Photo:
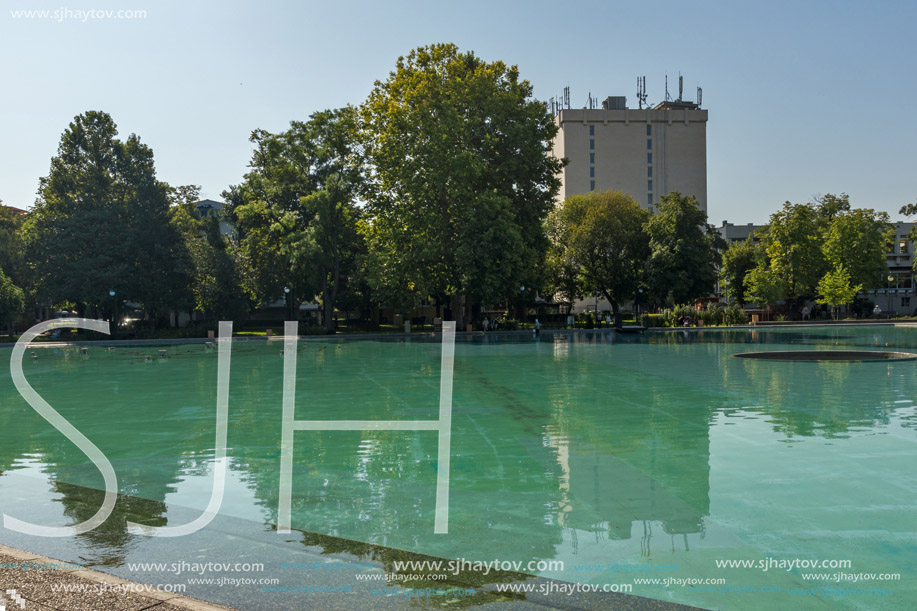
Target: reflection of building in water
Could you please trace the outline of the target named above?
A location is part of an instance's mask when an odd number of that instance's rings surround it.
[[[637,528],[643,533],[650,521],[661,522],[665,535],[684,535],[704,533],[703,517],[709,514],[709,412],[704,408],[697,409],[693,418],[688,407],[662,411],[648,406],[627,406],[612,427],[583,426],[565,438],[576,437],[578,442],[560,441],[554,443],[564,476],[566,505],[562,512],[562,526],[582,530],[594,530],[601,524],[611,539],[630,539],[633,522],[645,522]],[[615,431],[604,439],[589,431]]]

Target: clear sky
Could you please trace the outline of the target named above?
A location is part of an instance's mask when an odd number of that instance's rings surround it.
[[[0,43],[0,198],[6,205],[29,207],[68,121],[85,110],[104,110],[113,116],[123,137],[134,132],[155,151],[159,178],[173,184],[200,184],[206,197],[217,198],[226,187],[240,181],[250,157],[249,133],[257,127],[277,131],[317,110],[362,102],[377,79],[385,79],[399,57],[419,45],[449,41],[484,58],[515,64],[534,87],[536,97],[546,100],[569,84],[574,108],[586,105],[587,96],[627,95],[629,106],[635,107],[636,76],[645,75],[650,103],[662,100],[666,73],[671,92],[677,92],[677,74],[685,76],[685,97],[693,100],[697,85],[703,88],[703,105],[708,111],[708,209],[711,222],[762,222],[786,200],[804,202],[819,194],[847,192],[856,206],[888,210],[896,220],[899,206],[917,200],[917,113],[913,109],[917,94],[917,2],[778,1],[606,2],[463,1],[287,2],[104,0],[2,0]],[[142,19],[82,18],[75,12],[94,9],[147,11]],[[64,10],[64,20],[14,17],[12,10]]]

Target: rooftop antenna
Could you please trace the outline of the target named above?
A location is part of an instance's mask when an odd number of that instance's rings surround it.
[[[564,88],[563,99],[563,103],[565,108],[570,109],[570,88],[571,87],[567,86]]]
[[[645,76],[637,77],[637,93],[638,105],[641,110],[643,105],[647,103],[647,99],[645,83]]]
[[[593,99],[591,95],[591,92],[592,91],[588,92],[588,107],[589,109],[593,109]]]
[[[669,94],[667,80],[667,74],[665,77],[665,101],[672,101],[670,96]]]
[[[697,106],[700,107],[702,103],[702,88],[698,86],[697,89]]]
[[[678,102],[682,102],[683,94],[683,76],[679,74],[679,91]]]

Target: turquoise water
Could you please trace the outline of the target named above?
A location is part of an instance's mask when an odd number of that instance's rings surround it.
[[[633,594],[716,609],[912,609],[917,603],[917,391],[915,362],[863,363],[788,363],[734,359],[729,355],[754,349],[883,348],[917,352],[917,329],[869,326],[747,331],[701,330],[619,338],[610,334],[458,339],[455,350],[449,534],[433,534],[438,436],[430,431],[298,431],[295,435],[292,525],[295,529],[445,558],[563,561],[563,567],[530,572],[575,583],[631,585]],[[109,456],[133,521],[159,525],[183,522],[188,509],[203,510],[210,496],[214,435],[217,353],[200,345],[166,346],[170,358],[145,360],[162,347],[91,347],[85,356],[77,347],[37,347],[23,368],[34,389]],[[419,339],[411,341],[301,341],[298,352],[296,419],[436,420],[439,408],[440,344]],[[221,514],[259,531],[277,521],[283,370],[282,341],[233,344],[228,436],[230,472]],[[87,518],[96,510],[77,490],[102,488],[102,477],[83,454],[34,412],[15,391],[6,367],[0,373],[0,509],[16,517],[61,526]],[[117,567],[150,553],[150,544],[122,528],[59,545],[91,564]],[[849,561],[844,568],[720,568],[717,561]],[[725,579],[725,584],[666,585],[635,582],[636,579]],[[900,574],[900,580],[835,581],[837,574]],[[3,348],[0,362],[7,363],[12,350]]]

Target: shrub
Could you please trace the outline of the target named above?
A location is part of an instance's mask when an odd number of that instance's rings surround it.
[[[520,324],[518,320],[512,319],[500,319],[498,325],[498,330],[505,331],[512,331],[519,330]]]
[[[726,324],[731,325],[743,325],[747,323],[748,319],[743,308],[735,304],[730,304],[723,311]]]
[[[724,320],[724,314],[722,309],[712,303],[708,303],[705,308],[698,312],[698,316],[703,322],[705,326],[714,326],[721,325]]]
[[[666,326],[664,314],[645,314],[641,315],[641,322],[642,326],[649,328],[662,327]]]

